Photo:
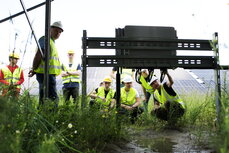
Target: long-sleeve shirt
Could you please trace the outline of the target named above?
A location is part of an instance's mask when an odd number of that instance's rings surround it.
[[[0,74],[0,82],[6,85],[9,85],[9,81],[8,83],[4,78],[4,75],[1,69]],[[17,84],[20,85],[24,82],[24,75],[22,70],[21,73],[19,81],[18,80]],[[11,72],[12,74],[17,67],[18,69],[18,66],[17,65],[13,67],[9,65],[7,66],[8,68]]]

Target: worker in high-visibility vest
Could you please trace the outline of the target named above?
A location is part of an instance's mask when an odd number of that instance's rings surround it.
[[[133,80],[131,76],[125,76],[125,78],[123,80],[125,86],[121,88],[121,96],[120,98],[121,108],[119,112],[119,113],[123,114],[130,115],[131,122],[134,123],[138,115],[142,113],[143,111],[144,110],[140,107],[141,103],[140,98],[138,91],[134,88],[132,86]]]
[[[140,78],[141,85],[143,90],[144,96],[145,97],[143,101],[144,103],[145,109],[148,110],[148,104],[151,94],[153,94],[154,90],[150,85],[147,79],[148,75],[149,75],[147,69],[143,69],[140,73],[141,73]]]
[[[135,69],[132,69],[122,68],[120,73],[121,75],[120,80],[121,78],[121,82],[120,87],[124,87],[124,84],[123,79],[127,76],[131,76],[134,80],[134,75]],[[115,77],[117,70],[116,66],[115,68],[114,66],[111,73],[110,72],[110,76],[112,79],[116,79],[116,75]]]
[[[168,121],[175,121],[175,120],[183,115],[185,111],[185,106],[182,99],[180,97],[174,90],[172,87],[172,86],[174,82],[172,78],[168,72],[167,71],[163,72],[167,75],[168,81],[162,84],[160,82],[157,77],[153,76],[150,81],[150,83],[151,87],[155,90],[153,94],[154,96],[155,103],[154,104],[154,109],[152,112],[152,114],[156,115],[157,118]]]
[[[50,51],[49,64],[48,87],[49,85],[48,92],[48,98],[53,101],[55,102],[55,106],[59,105],[58,104],[59,98],[57,94],[56,83],[56,76],[60,75],[61,73],[61,65],[60,63],[57,49],[55,45],[55,40],[57,40],[60,36],[63,31],[63,26],[61,22],[59,21],[52,23],[50,30]],[[44,103],[43,99],[44,95],[43,86],[44,88],[44,66],[45,62],[43,57],[41,53],[42,51],[44,56],[46,51],[45,48],[45,38],[44,36],[39,39],[39,43],[41,48],[41,51],[38,50],[35,55],[33,62],[33,66],[31,71],[29,73],[29,77],[31,77],[35,74],[36,74],[36,78],[39,84],[39,105],[43,104]]]
[[[15,53],[10,53],[9,58],[9,60],[10,64],[1,68],[0,75],[0,82],[3,84],[2,89],[3,87],[2,94],[3,96],[8,95],[9,95],[13,96],[18,97],[19,93],[20,93],[21,85],[24,81],[24,79],[23,70],[19,67],[18,67],[17,63],[19,59],[19,54]]]
[[[114,107],[115,103],[114,94],[115,96],[115,91],[112,89],[111,88],[112,79],[109,77],[105,77],[103,80],[103,85],[95,89],[90,95],[90,96],[92,99],[90,102],[90,106],[93,107],[95,107],[103,109],[110,109]]]
[[[76,103],[77,101],[78,96],[79,98],[79,94],[80,78],[81,68],[80,64],[78,64],[74,62],[74,58],[75,52],[73,50],[69,50],[68,53],[68,62],[66,64],[62,64],[62,72],[61,77],[62,75],[63,91],[63,95],[66,103],[68,104],[70,99],[70,97],[72,97],[74,101],[72,102]]]

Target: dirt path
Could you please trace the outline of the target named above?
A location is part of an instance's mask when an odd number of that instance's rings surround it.
[[[195,139],[193,135],[187,132],[175,129],[163,129],[159,131],[156,131],[152,129],[146,129],[142,130],[131,130],[131,141],[127,141],[117,142],[118,143],[108,145],[104,151],[108,153],[175,153],[185,152],[188,153],[212,153],[215,151],[212,151],[209,147],[196,145],[194,139]]]

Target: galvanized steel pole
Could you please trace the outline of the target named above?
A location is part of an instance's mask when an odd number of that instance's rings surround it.
[[[24,11],[26,18],[28,22],[33,35],[38,48],[38,52],[39,50],[42,56],[43,57],[44,57],[43,53],[41,49],[36,36],[34,31],[30,20],[28,15],[27,10],[25,7],[23,0],[20,0],[20,2]]]
[[[49,86],[49,64],[50,48],[50,26],[51,10],[51,0],[46,0],[46,7],[45,24],[45,44],[44,61],[45,62],[44,69],[44,80],[43,84],[44,94],[44,99],[47,99],[48,98],[49,90],[48,92]]]
[[[215,90],[216,106],[216,110],[218,123],[222,122],[221,121],[221,116],[220,118],[221,114],[221,87],[220,72],[219,63],[220,65],[219,60],[219,55],[218,38],[218,33],[214,33],[213,38],[212,46],[214,51],[215,61],[216,67],[214,71],[215,75]]]
[[[82,68],[83,66],[82,75],[82,95],[81,106],[82,108],[86,106],[86,102],[87,90],[87,68],[86,63],[87,49],[87,45],[86,41],[87,37],[87,33],[86,30],[83,30],[82,46],[83,51],[82,60]]]
[[[0,23],[4,22],[16,17],[25,13],[25,11],[22,11],[13,15],[10,15],[10,16],[0,20]],[[41,3],[25,10],[28,12],[32,10],[42,6],[46,4],[44,1],[43,3]],[[52,1],[54,0],[50,0]]]

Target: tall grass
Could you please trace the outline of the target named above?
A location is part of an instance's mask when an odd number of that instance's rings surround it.
[[[37,99],[34,97],[29,97],[28,93],[17,99],[13,97],[7,98],[0,98],[0,138],[0,152],[9,153],[52,153],[65,152],[69,153],[76,152],[96,152],[103,149],[106,143],[110,143],[117,140],[122,136],[116,124],[115,113],[110,113],[104,117],[104,114],[97,110],[92,110],[88,108],[81,109],[72,104],[73,105],[61,105],[57,108],[53,105],[51,101],[47,101],[43,107],[38,110],[36,109],[37,103]]]
[[[224,92],[223,92],[221,101],[222,105],[221,123],[216,143],[217,144],[216,147],[218,151],[218,152],[223,153],[228,153],[229,151],[229,95],[226,91]]]
[[[195,93],[191,93],[184,97],[183,98],[186,105],[186,112],[182,120],[183,120],[183,124],[188,127],[193,128],[193,126],[196,128],[202,128],[207,130],[208,129],[212,129],[214,125],[214,122],[216,118],[215,99],[214,94],[205,94],[207,95]]]
[[[30,97],[27,91],[18,100],[13,97],[7,98],[0,97],[0,152],[9,153],[54,153],[93,152],[100,152],[108,144],[121,139],[128,136],[128,131],[131,124],[130,124],[124,120],[121,127],[117,126],[117,120],[115,111],[105,114],[100,111],[95,109],[91,109],[87,107],[83,108],[77,107],[73,104],[65,105],[62,100],[58,108],[56,108],[51,101],[46,101],[45,105],[38,110],[37,109],[37,97]],[[219,138],[214,141],[216,150],[223,153],[228,152],[229,132],[229,103],[228,105],[229,97],[225,92],[222,96],[222,108],[223,112],[222,119],[222,123],[220,127],[216,127],[215,117],[216,119],[215,103],[214,94],[201,95],[194,93],[181,98],[183,98],[187,108],[184,116],[178,121],[177,125],[195,135],[197,142],[202,144],[211,143],[214,137]],[[148,112],[144,112],[138,119],[133,128],[146,127],[152,127],[156,130],[160,129],[166,126],[167,122],[158,120],[150,114],[153,108],[153,101],[149,102]]]

